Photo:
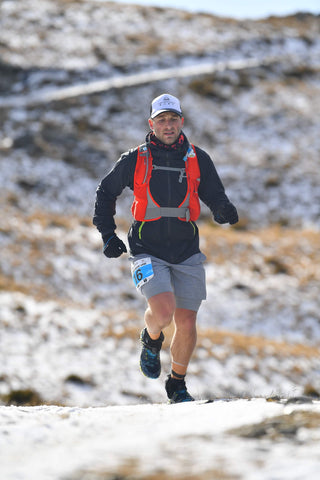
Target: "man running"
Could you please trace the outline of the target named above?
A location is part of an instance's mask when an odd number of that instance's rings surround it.
[[[159,378],[161,371],[160,352],[164,337],[163,330],[174,321],[174,332],[170,347],[172,368],[165,382],[165,388],[170,403],[194,401],[186,387],[185,378],[189,362],[197,341],[196,318],[201,303],[206,297],[205,271],[203,264],[205,257],[199,249],[199,232],[196,222],[200,213],[199,198],[209,207],[216,222],[234,224],[238,221],[237,209],[229,200],[210,156],[197,146],[190,144],[182,129],[184,122],[180,101],[170,94],[162,94],[153,100],[148,121],[150,129],[143,144],[123,154],[108,174],[101,182],[96,193],[94,223],[100,232],[104,243],[103,252],[108,258],[115,258],[127,251],[126,246],[115,233],[116,225],[114,220],[116,200],[126,186],[133,191],[132,215],[133,221],[128,234],[133,279],[136,287],[148,301],[145,313],[145,326],[140,337],[142,348],[140,359],[141,370],[148,378]]]

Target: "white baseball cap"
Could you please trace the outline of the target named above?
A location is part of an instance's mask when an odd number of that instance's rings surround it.
[[[169,94],[163,94],[153,99],[151,106],[150,118],[152,119],[163,112],[170,111],[175,113],[182,117],[182,113],[181,109],[180,102],[177,98]]]

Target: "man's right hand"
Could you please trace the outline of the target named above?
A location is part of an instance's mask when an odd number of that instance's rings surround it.
[[[115,258],[119,257],[122,253],[126,253],[127,251],[126,245],[123,242],[116,234],[113,234],[109,239],[104,246],[103,251],[104,255],[109,258]]]

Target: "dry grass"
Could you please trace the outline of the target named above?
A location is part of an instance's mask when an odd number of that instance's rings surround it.
[[[208,261],[217,264],[224,264],[231,261],[233,264],[259,271],[264,274],[281,273],[297,276],[301,281],[320,280],[320,231],[283,228],[277,225],[259,230],[244,230],[242,226],[226,229],[218,227],[213,223],[204,221],[200,225],[200,233],[203,250],[208,257]],[[71,232],[77,227],[94,228],[91,218],[79,218],[75,216],[48,214],[40,212],[27,217],[15,210],[13,223],[3,224],[0,228],[1,232],[14,239],[8,248],[15,254],[28,244],[35,260],[40,259],[44,250],[53,248],[55,238],[52,232],[56,229]],[[117,219],[118,229],[128,231],[128,221],[124,219]],[[8,217],[13,218],[12,214],[8,211]]]
[[[39,299],[49,299],[53,294],[56,301],[59,294],[52,290],[50,280],[54,271],[54,261],[62,254],[74,257],[79,247],[86,246],[90,250],[102,250],[98,234],[94,244],[87,241],[93,237],[89,235],[94,227],[91,218],[79,218],[75,216],[49,214],[38,212],[30,216],[24,216],[23,212],[11,206],[4,209],[0,229],[6,241],[2,247],[2,258],[0,264],[0,290],[17,291],[35,296]],[[226,273],[229,268],[237,267],[245,276],[246,272],[253,274],[258,281],[276,275],[284,275],[297,279],[297,289],[314,288],[320,282],[320,232],[315,230],[304,230],[284,228],[278,225],[258,230],[247,230],[242,223],[239,227],[227,228],[217,227],[212,221],[208,222],[204,219],[200,224],[201,248],[206,255],[209,264],[226,266]],[[127,231],[129,225],[127,219],[117,219],[119,231]],[[28,270],[28,279],[23,277]],[[128,275],[127,271],[122,274]]]
[[[273,441],[279,441],[290,438],[295,441],[301,429],[320,429],[320,415],[318,412],[310,411],[294,411],[289,414],[285,414],[264,420],[261,422],[253,425],[243,426],[242,427],[230,430],[229,433],[248,438],[260,438],[269,439]]]
[[[0,272],[0,291],[19,292],[33,297],[40,301],[43,300],[47,300],[50,296],[46,284],[38,285],[31,283],[18,282],[14,279],[12,275],[5,275]]]
[[[262,356],[266,355],[270,355],[282,357],[304,357],[309,358],[316,357],[320,357],[320,352],[318,348],[301,344],[292,344],[272,340],[258,336],[250,336],[235,332],[219,331],[212,329],[200,329],[198,333],[198,344],[211,351],[211,346],[218,345],[226,345],[231,352],[237,353],[241,353],[250,355],[254,351],[256,355]]]
[[[244,231],[236,228],[228,229],[218,229],[211,223],[202,223],[200,230],[203,241],[203,249],[209,261],[218,264],[231,263],[240,266],[245,270],[250,269],[262,275],[279,274],[285,274],[297,277],[302,285],[308,281],[320,281],[320,232],[313,230],[298,230],[283,228],[278,225],[259,230]]]
[[[237,475],[229,474],[222,468],[215,468],[198,474],[184,473],[176,473],[174,474],[170,471],[162,471],[150,473],[142,473],[134,458],[130,460],[122,466],[118,468],[116,472],[112,472],[103,470],[83,470],[67,480],[75,480],[80,478],[84,480],[169,480],[229,480],[236,480],[241,478]]]
[[[258,20],[257,23],[267,23],[274,28],[278,30],[285,28],[291,28],[297,31],[301,37],[309,38],[313,31],[319,31],[319,24],[318,17],[315,15],[305,14],[301,13],[301,14],[286,16],[287,17],[273,16],[266,19]]]

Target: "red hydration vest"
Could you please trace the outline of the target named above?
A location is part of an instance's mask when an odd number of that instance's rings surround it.
[[[175,217],[185,221],[196,221],[200,214],[200,204],[198,196],[198,188],[200,181],[200,171],[197,156],[193,145],[189,146],[188,150],[184,158],[185,164],[185,168],[162,167],[153,165],[153,160],[150,149],[144,144],[138,147],[138,154],[134,177],[134,199],[131,209],[133,217],[138,221],[151,221],[160,219],[162,217]],[[171,170],[176,172],[180,171],[179,182],[182,182],[183,175],[185,174],[187,178],[187,192],[185,197],[181,204],[177,207],[162,207],[153,199],[149,185],[152,172],[153,169]]]

